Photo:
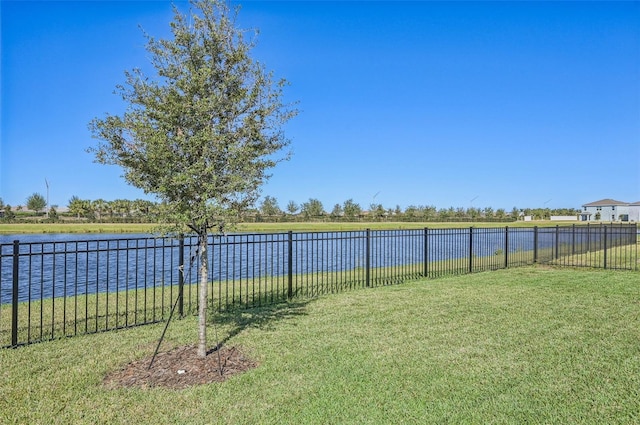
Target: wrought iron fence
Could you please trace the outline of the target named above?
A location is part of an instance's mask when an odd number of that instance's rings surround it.
[[[210,237],[208,253],[209,275],[209,298],[216,309],[245,308],[272,304],[296,297],[311,297],[361,288],[395,284],[417,278],[431,278],[540,263],[562,266],[639,270],[637,225],[633,224],[619,225],[558,226],[547,228],[488,228],[436,229],[254,234],[239,234]],[[15,242],[0,245],[0,347],[11,347],[80,334],[94,333],[165,321],[173,305],[177,305],[180,316],[197,311],[199,273],[195,260],[197,256],[197,237],[188,236],[181,239],[146,238],[127,238],[41,242]]]

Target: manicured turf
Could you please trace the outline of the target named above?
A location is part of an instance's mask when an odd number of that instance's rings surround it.
[[[0,234],[36,234],[59,233],[147,233],[152,231],[156,225],[152,224],[107,223],[0,223]]]
[[[316,231],[345,231],[370,229],[374,230],[381,229],[403,229],[440,228],[497,227],[522,227],[566,225],[583,225],[576,222],[557,222],[545,221],[529,222],[519,221],[502,223],[468,222],[355,222],[293,222],[271,223],[242,223],[237,225],[235,230],[243,232],[285,232],[290,230],[295,232]],[[0,223],[0,234],[65,233],[146,233],[153,232],[156,227],[156,224],[132,223]]]
[[[179,391],[160,389],[105,390],[101,382],[106,373],[130,361],[151,355],[163,326],[157,325],[73,338],[0,351],[0,423],[240,423],[345,424],[416,423],[638,423],[640,419],[640,283],[637,273],[525,267],[355,291],[277,306],[215,316],[219,333],[228,346],[240,345],[260,366],[221,384],[212,384]],[[196,323],[194,317],[172,322],[164,349],[196,341]]]

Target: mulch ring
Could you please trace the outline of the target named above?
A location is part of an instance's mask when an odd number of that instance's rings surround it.
[[[181,346],[166,352],[158,353],[150,370],[151,357],[132,362],[122,368],[107,375],[103,381],[104,386],[109,389],[133,387],[144,388],[161,387],[173,389],[184,389],[192,386],[224,381],[233,375],[244,372],[257,366],[256,362],[246,357],[238,347],[223,347],[216,351],[210,351],[204,359],[197,356],[197,350],[195,346]],[[222,364],[222,373],[221,375],[218,361],[219,357]]]

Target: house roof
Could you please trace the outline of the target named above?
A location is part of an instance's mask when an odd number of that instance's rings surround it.
[[[603,199],[601,200],[589,203],[582,205],[584,207],[608,206],[629,205],[629,203],[621,201],[619,201],[611,199]]]
[[[640,201],[636,201],[638,202],[633,202],[628,205],[634,206],[636,206],[640,205]]]

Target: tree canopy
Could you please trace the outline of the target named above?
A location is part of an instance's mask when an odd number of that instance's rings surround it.
[[[307,218],[312,217],[319,217],[324,215],[325,213],[323,205],[320,200],[314,198],[310,198],[308,202],[302,204],[301,209],[302,214]]]
[[[288,155],[275,156],[290,143],[282,129],[283,124],[297,114],[297,110],[283,103],[283,90],[287,80],[274,80],[273,74],[248,56],[255,43],[254,38],[246,41],[246,35],[255,33],[235,28],[236,11],[230,11],[223,1],[191,1],[191,15],[186,17],[174,5],[174,19],[171,24],[173,39],[156,39],[147,35],[147,49],[156,72],[155,78],[150,78],[139,68],[126,72],[125,84],[117,86],[117,92],[129,106],[122,116],[107,115],[90,123],[91,134],[101,142],[91,150],[99,163],[120,165],[124,171],[124,178],[131,184],[157,196],[167,206],[164,217],[171,223],[186,225],[198,234],[223,226],[256,201],[260,185],[269,177],[266,171]]]
[[[362,214],[362,210],[361,206],[357,203],[352,200],[354,199],[349,199],[344,202],[343,207],[344,215],[351,219],[355,218]]]
[[[37,213],[44,210],[46,206],[47,202],[43,195],[39,193],[34,193],[28,197],[26,201],[26,205],[28,209],[36,212]]]
[[[276,216],[282,214],[282,212],[278,205],[277,199],[271,196],[266,196],[263,200],[260,206],[260,212],[266,216]]]

